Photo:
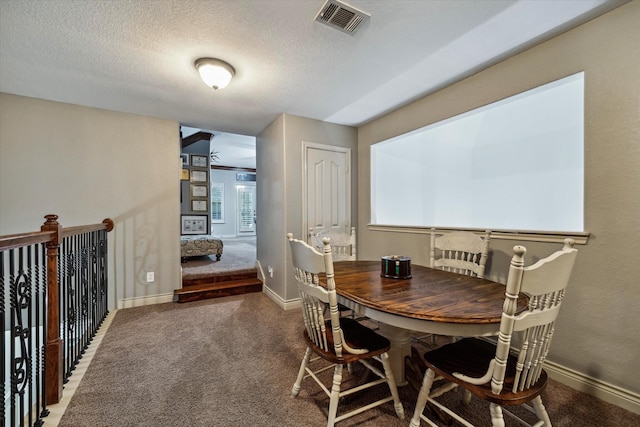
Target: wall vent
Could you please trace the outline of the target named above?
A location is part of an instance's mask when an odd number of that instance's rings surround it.
[[[360,27],[360,26],[371,16],[344,3],[334,0],[328,0],[323,6],[316,16],[315,21],[322,23],[349,34],[354,34]]]

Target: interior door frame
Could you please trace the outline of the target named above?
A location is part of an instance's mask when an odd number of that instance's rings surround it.
[[[302,143],[302,167],[304,178],[302,189],[302,226],[301,235],[304,241],[308,241],[309,228],[307,218],[307,213],[308,196],[307,192],[308,182],[308,153],[309,149],[316,149],[346,154],[346,170],[349,180],[345,179],[346,186],[345,193],[347,201],[345,216],[347,220],[347,229],[351,229],[351,206],[352,202],[351,197],[352,176],[351,165],[351,148],[304,141]]]

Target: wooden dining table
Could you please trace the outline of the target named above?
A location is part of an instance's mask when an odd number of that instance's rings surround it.
[[[359,314],[378,321],[380,332],[392,342],[389,354],[395,378],[399,385],[406,385],[405,372],[405,357],[411,357],[411,331],[451,336],[490,336],[498,334],[505,295],[505,286],[496,282],[416,265],[411,265],[411,278],[403,279],[381,277],[381,261],[347,261],[333,263],[338,302]],[[518,300],[518,312],[524,310],[528,302],[525,297]]]

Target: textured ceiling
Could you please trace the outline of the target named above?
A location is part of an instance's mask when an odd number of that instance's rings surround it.
[[[624,0],[449,1],[351,0],[347,3],[370,14],[371,18],[352,36],[313,21],[326,0],[154,0],[107,1],[103,0],[0,0],[0,91],[20,95],[174,120],[190,127],[255,136],[282,113],[356,126],[474,73],[517,52],[623,4]],[[216,57],[231,63],[238,73],[227,88],[214,92],[202,83],[192,63],[199,57]]]

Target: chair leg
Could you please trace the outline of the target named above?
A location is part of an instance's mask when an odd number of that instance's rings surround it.
[[[540,420],[544,421],[544,427],[552,427],[550,419],[548,414],[542,402],[541,396],[538,396],[532,400],[532,405],[536,414]]]
[[[382,363],[389,388],[393,398],[394,403],[394,407],[397,415],[401,420],[405,419],[405,415],[403,406],[400,400],[398,391],[394,376],[389,359],[388,353],[383,353],[380,357]]]
[[[308,365],[312,352],[312,351],[308,346],[302,361],[296,381],[292,389],[292,397],[297,397],[301,388],[301,383],[305,373],[306,368]]]
[[[463,393],[462,400],[464,405],[469,405],[472,397],[472,393],[468,390],[464,389],[463,391],[462,389],[462,395]]]
[[[340,389],[342,378],[343,365],[337,363],[335,366],[333,378],[333,383],[331,391],[330,398],[328,417],[327,427],[333,427],[335,423],[336,414],[340,396]]]
[[[492,422],[492,426],[495,427],[505,427],[505,426],[502,409],[499,405],[492,403],[490,403],[490,411]]]
[[[428,368],[424,377],[422,386],[419,392],[414,413],[410,423],[410,427],[420,427],[420,418],[425,408],[427,401],[435,376],[435,372]]]

